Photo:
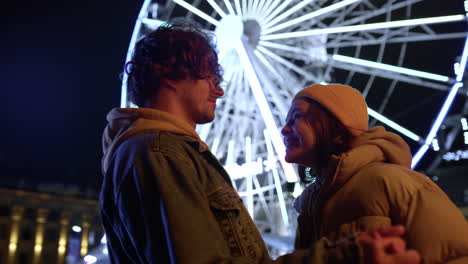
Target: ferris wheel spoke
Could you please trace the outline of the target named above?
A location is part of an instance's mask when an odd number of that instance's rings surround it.
[[[328,27],[332,26],[336,26],[336,24],[340,22],[345,20],[345,18],[349,17],[353,17],[352,12],[362,3],[360,2],[356,2],[343,8],[342,12],[339,13],[338,17],[335,18],[334,21],[327,25]],[[323,20],[327,18],[332,15],[332,13],[328,13],[328,14],[321,16],[321,20]],[[309,27],[315,23],[311,21],[311,23]]]
[[[263,18],[264,23],[268,23],[269,21],[275,17],[289,5],[293,0],[284,0],[281,5],[280,5],[276,7],[270,13],[266,15],[264,19]]]
[[[143,18],[142,21],[143,24],[149,28],[154,30],[155,29],[165,23],[165,22],[160,20],[148,18]]]
[[[407,75],[433,80],[441,82],[449,83],[453,81],[452,79],[447,76],[416,70],[402,67],[395,66],[387,64],[381,63],[349,57],[337,54],[335,54],[331,57],[335,60],[363,66],[373,68],[379,69],[387,71],[394,72]]]
[[[421,78],[408,76],[397,73],[375,68],[371,68],[362,66],[355,64],[346,63],[338,61],[331,59],[330,64],[335,68],[349,71],[353,71],[361,73],[367,75],[376,75],[382,78],[396,80],[403,82],[434,89],[442,91],[447,91],[448,89],[446,84],[442,84],[429,81],[425,81]]]
[[[268,130],[271,134],[271,139],[277,153],[281,164],[285,172],[288,181],[293,182],[297,181],[297,177],[291,164],[286,163],[284,159],[285,153],[285,147],[280,135],[277,127],[272,115],[271,111],[261,87],[260,83],[257,77],[244,46],[242,42],[239,40],[236,46],[236,50],[238,54],[245,73],[248,80],[256,101],[266,126]]]
[[[431,35],[426,35],[416,34],[404,37],[396,37],[387,39],[387,43],[405,43],[409,42],[430,41],[448,39],[461,39],[466,37],[466,33],[462,32],[457,33],[442,33]],[[360,46],[373,45],[379,44],[382,40],[380,39],[385,37],[383,36],[379,38],[371,40],[363,40],[347,42],[335,42],[327,44],[327,48],[344,47]]]
[[[279,73],[267,59],[257,50],[255,50],[254,53],[265,66],[272,74],[273,78],[277,78],[281,80],[282,82],[282,77]]]
[[[309,80],[315,81],[319,80],[314,76],[299,67],[285,59],[277,55],[265,48],[261,46],[257,46],[257,49],[264,54],[288,68],[300,74]]]
[[[183,0],[174,0],[174,2],[184,8],[203,19],[212,24],[216,26],[220,25],[219,24],[219,21],[218,21],[200,10],[192,5]]]
[[[274,25],[283,20],[295,12],[301,9],[305,6],[307,5],[314,0],[304,0],[300,2],[293,7],[288,9],[287,11],[276,17],[267,23],[263,25],[264,29],[265,30],[269,28],[273,25]]]
[[[260,66],[257,60],[252,60],[253,66],[255,67],[256,73],[263,86],[263,89],[270,102],[272,102],[275,107],[271,109],[272,114],[277,118],[275,119],[281,123],[286,118],[286,114],[289,108],[287,104],[280,94],[280,90],[277,83],[273,83],[273,78],[271,78],[271,74],[265,73],[265,68]],[[258,51],[255,52],[261,55]],[[273,71],[279,74],[276,70]]]
[[[229,0],[224,0],[225,5],[229,12],[229,14],[235,15],[236,13]]]
[[[225,17],[226,15],[226,14],[214,0],[207,0],[207,1],[212,7],[221,17]]]
[[[246,17],[246,18],[250,18],[251,16],[253,1],[254,0],[247,0],[246,11],[245,13]]]
[[[247,16],[247,11],[248,7],[247,4],[247,0],[242,0],[241,11],[242,9],[242,14],[244,18]]]
[[[257,22],[258,20],[261,25],[265,24],[266,20],[265,20],[267,16],[271,13],[273,9],[277,7],[281,2],[281,0],[274,0],[270,2],[268,1],[266,1],[270,3],[270,4],[264,8],[260,15],[257,19]]]
[[[415,19],[403,20],[388,22],[375,23],[359,25],[339,27],[326,28],[301,31],[285,33],[274,34],[262,36],[260,39],[265,40],[292,38],[302,37],[315,35],[330,34],[349,32],[356,32],[370,30],[392,28],[398,27],[413,26],[424,24],[446,23],[453,22],[457,22],[465,20],[465,15],[452,15],[450,16],[446,16],[425,18]]]
[[[255,13],[258,15],[256,16],[257,18],[260,17],[262,15],[266,7],[266,3],[269,1],[266,0],[260,0],[260,1],[255,11]]]
[[[267,41],[259,41],[259,45],[260,45],[264,47],[268,47],[282,50],[286,51],[293,52],[303,55],[307,55],[308,53],[308,51],[304,49],[295,47],[293,46],[283,44]]]
[[[398,131],[409,138],[417,142],[421,141],[421,137],[393,121],[380,114],[372,109],[368,107],[368,111],[369,115]]]
[[[302,22],[319,16],[325,14],[329,13],[346,6],[362,0],[345,0],[329,6],[299,17],[278,25],[271,27],[276,23],[285,18],[282,16],[278,16],[282,19],[275,19],[270,22],[265,26],[267,28],[261,33],[266,35],[279,30],[295,25]],[[288,14],[288,11],[283,14]]]
[[[264,210],[266,214],[269,219],[273,219],[273,215],[270,208],[267,203],[267,199],[265,197],[265,192],[259,192],[259,196],[260,204],[262,205],[262,209]],[[257,176],[254,176],[253,178],[253,182],[255,186],[255,189],[261,189],[262,187],[262,186],[259,181]],[[275,186],[271,186],[269,187],[273,187]]]
[[[361,14],[355,17],[356,18],[347,19],[341,22],[335,21],[330,24],[330,26],[343,26],[356,24],[378,16],[404,7],[411,6],[416,3],[424,0],[406,0],[396,4],[390,5],[390,6],[387,4],[377,9],[367,11],[365,14]]]
[[[251,12],[250,13],[252,17],[258,17],[258,6],[260,5],[260,1],[263,1],[261,0],[251,0],[252,2]]]
[[[235,7],[237,15],[241,17],[243,16],[243,14],[242,9],[240,4],[240,0],[234,0]]]
[[[385,94],[384,98],[379,106],[379,107],[376,112],[380,114],[382,114],[386,108],[387,105],[389,101],[389,99],[394,92],[396,87],[396,84],[399,82],[396,80],[392,80],[392,81]],[[376,119],[375,119],[370,122],[369,121],[369,126],[372,127],[375,125]]]

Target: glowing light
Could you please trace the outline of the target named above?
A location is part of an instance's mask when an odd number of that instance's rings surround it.
[[[427,150],[427,146],[435,137],[445,117],[449,110],[458,91],[464,84],[460,82],[463,78],[467,61],[468,53],[468,37],[465,41],[465,43],[461,59],[459,68],[457,71],[457,76],[456,78],[457,82],[452,87],[433,125],[426,139],[425,144],[421,147],[413,158],[412,163],[412,168],[414,168]]]
[[[146,11],[151,2],[151,0],[145,0],[143,4],[134,27],[133,33],[130,42],[128,52],[127,50],[126,62],[131,60],[132,53],[138,37],[138,33],[140,30],[141,26],[141,22],[145,17],[146,19]],[[124,108],[125,107],[127,106],[127,83],[128,75],[124,72],[122,80],[121,95],[121,100],[120,107]]]
[[[440,149],[440,147],[437,139],[433,139],[432,144],[433,150],[435,151],[439,151]]]
[[[73,231],[76,232],[81,232],[82,230],[83,229],[79,226],[74,225],[72,228]]]
[[[84,257],[84,261],[88,262],[89,263],[94,263],[98,260],[97,259],[95,256],[91,255],[87,255]]]
[[[251,137],[249,136],[248,135],[245,139],[245,157],[246,162],[250,162],[252,159],[252,148]]]
[[[102,244],[107,244],[107,239],[105,234],[101,239],[100,242]]]
[[[460,70],[460,64],[461,63],[458,62],[454,63],[454,71],[456,75],[458,75]]]
[[[223,58],[227,53],[235,48],[235,43],[242,38],[243,30],[244,30],[243,25],[242,18],[238,16],[234,15],[228,15],[221,19],[219,24],[215,30],[216,41],[216,45],[219,51],[219,57]]]
[[[295,8],[300,5],[299,4],[270,22],[266,25],[267,30],[264,31],[263,36],[268,34],[302,22],[313,18],[339,9],[356,2],[360,1],[362,0],[345,0],[327,7],[318,9],[318,10],[308,14],[288,21],[279,25],[269,28],[273,24],[283,19],[296,10]],[[290,14],[289,11],[293,11]],[[298,7],[302,8],[303,6]]]
[[[468,145],[468,131],[465,131],[464,134],[464,144],[467,145]]]
[[[165,22],[160,20],[153,19],[147,18],[143,18],[142,20],[142,24],[143,23],[149,27],[153,29],[155,29],[162,25],[163,24],[165,24]]]
[[[229,0],[224,0],[224,2],[229,12],[229,13],[234,15],[236,14]]]
[[[35,245],[34,247],[34,251],[37,252],[43,251],[42,250],[42,245]]]
[[[219,22],[210,16],[206,14],[200,10],[186,2],[182,0],[174,0],[174,2],[185,8],[189,11],[210,23],[216,26],[220,23]]]
[[[465,71],[467,62],[468,54],[468,38],[465,42],[465,44],[464,48],[460,62],[460,64],[458,68],[456,80],[458,81],[456,82],[461,82],[463,78]]]
[[[284,171],[288,182],[293,182],[297,181],[297,177],[293,169],[291,164],[286,163],[284,159],[285,153],[285,147],[280,135],[264,94],[249,58],[247,52],[244,47],[243,43],[239,40],[236,46],[236,50],[238,54],[246,75],[251,87],[252,91],[260,110],[262,116],[265,122],[266,127],[271,134],[272,141],[278,155]]]
[[[298,10],[302,8],[314,0],[304,0],[295,5],[294,7],[290,8],[280,15],[275,18],[261,27],[265,29],[261,32],[265,34],[269,33],[268,29],[273,25],[287,17]]]
[[[234,140],[231,139],[228,144],[228,150],[227,154],[226,163],[227,165],[232,164],[235,162],[234,157],[234,152],[235,144]]]
[[[426,144],[425,144],[421,146],[421,147],[416,153],[413,157],[411,165],[411,168],[414,168],[422,157],[427,151],[429,148],[430,147]]]
[[[240,6],[240,2],[239,0],[235,0],[235,4],[236,12],[238,16],[242,17],[242,11]]]
[[[273,17],[276,17],[279,12],[280,12],[289,5],[292,1],[293,0],[284,0],[282,4],[275,8],[270,14],[265,17],[264,21],[267,23],[269,23],[266,21],[270,21]],[[277,5],[280,1],[277,1],[276,4]]]
[[[11,251],[15,251],[17,248],[17,244],[15,243],[10,243],[9,246],[9,250]]]
[[[270,51],[264,47],[260,46],[256,46],[258,50],[274,60],[282,64],[292,70],[308,78],[309,79],[314,79],[314,76],[313,76],[308,72],[299,67],[293,63],[281,57]]]
[[[459,89],[459,88],[463,86],[464,85],[460,83],[456,83],[451,89],[442,108],[441,109],[437,118],[432,128],[431,129],[429,134],[426,140],[426,144],[429,144],[435,136],[442,123],[443,119],[444,120],[447,113]]]
[[[66,247],[62,245],[61,244],[58,248],[59,255],[60,254],[64,254],[66,250]]]
[[[269,47],[283,50],[288,51],[293,51],[301,54],[305,54],[307,51],[304,49],[291,46],[277,43],[266,41],[259,41],[259,45],[266,47]]]
[[[272,171],[277,194],[283,221],[283,223],[287,226],[289,225],[289,221],[287,212],[284,200],[283,192],[277,169],[276,168],[272,170]],[[274,155],[272,143],[270,135],[267,130],[263,131],[267,149],[269,159],[274,159]]]
[[[273,34],[269,35],[265,35],[260,38],[262,40],[269,40],[276,39],[293,38],[309,36],[315,35],[330,34],[350,32],[357,31],[362,31],[378,29],[384,29],[397,27],[412,26],[420,25],[425,24],[444,23],[461,21],[465,19],[465,15],[451,15],[453,16],[448,16],[425,18],[404,20],[388,22],[373,23],[369,24],[348,26],[338,27],[332,27],[317,29],[302,31],[298,31],[287,33]]]
[[[213,8],[221,17],[225,17],[226,15],[226,14],[219,6],[214,0],[207,0],[207,1]]]
[[[265,66],[273,75],[273,76],[277,77],[281,80],[283,79],[282,77],[273,65],[257,50],[255,50],[254,53]]]
[[[443,106],[440,111],[426,139],[425,143],[419,150],[413,158],[412,163],[412,167],[414,168],[422,157],[426,152],[428,148],[428,146],[432,141],[436,135],[454,99],[459,89],[463,85],[460,83],[455,83],[457,84],[453,85],[445,101]]]
[[[468,123],[466,118],[461,118],[460,121],[462,125],[462,129],[464,130],[468,130]]]
[[[272,0],[274,1],[270,2],[269,6],[266,7],[260,15],[258,19],[259,22],[261,22],[261,24],[266,24],[264,23],[268,20],[265,20],[270,14],[273,9],[278,6],[278,4],[282,1],[280,0]],[[284,1],[283,2],[284,4]]]
[[[452,152],[448,152],[443,155],[443,159],[447,161],[458,161],[461,159],[468,159],[468,150],[457,150],[459,151]]]
[[[220,142],[220,138],[216,137],[213,141],[211,148],[211,152],[216,156]]]
[[[411,139],[418,142],[421,138],[421,137],[412,132],[396,123],[383,116],[370,108],[368,108],[368,111],[369,115],[398,131]]]
[[[355,58],[336,54],[332,56],[334,60],[360,65],[373,68],[381,69],[393,72],[424,78],[444,82],[449,82],[450,78],[449,77],[431,73],[416,70],[400,67],[395,66],[387,64],[379,63]]]
[[[258,157],[257,161],[253,161],[247,162],[241,165],[234,162],[229,163],[224,166],[225,169],[231,177],[231,179],[240,179],[249,176],[258,175],[262,173],[263,173],[264,169],[263,162],[262,158]]]
[[[303,191],[303,189],[300,183],[298,182],[296,182],[294,186],[294,189],[292,194],[294,198],[297,198]]]

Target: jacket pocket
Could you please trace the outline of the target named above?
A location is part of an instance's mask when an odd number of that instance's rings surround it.
[[[251,219],[240,198],[232,187],[225,187],[208,196],[210,207],[214,216],[217,221],[232,256],[235,257],[242,257],[240,256],[255,258],[261,256],[264,245],[254,223]]]

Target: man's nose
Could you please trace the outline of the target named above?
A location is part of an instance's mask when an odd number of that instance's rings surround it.
[[[222,97],[224,95],[224,91],[218,84],[216,87],[216,94],[218,97]]]

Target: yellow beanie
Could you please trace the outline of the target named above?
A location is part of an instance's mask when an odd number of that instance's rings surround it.
[[[352,135],[356,136],[368,130],[368,118],[367,105],[364,98],[359,91],[349,86],[338,84],[329,84],[325,85],[315,84],[305,88],[296,94],[293,100],[303,97],[312,99],[321,105],[333,114],[342,124],[348,128]]]

